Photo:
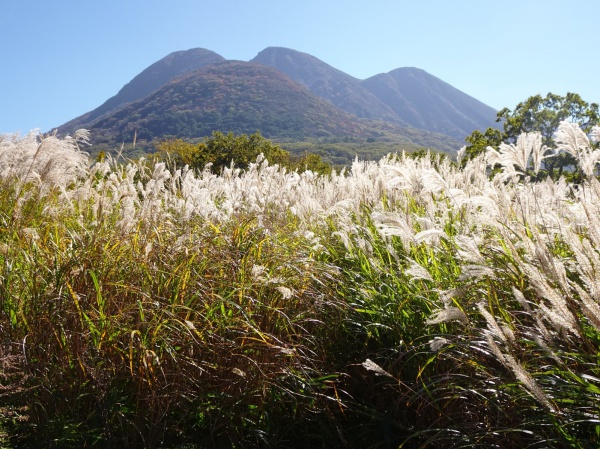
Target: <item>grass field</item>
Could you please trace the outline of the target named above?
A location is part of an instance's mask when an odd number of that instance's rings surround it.
[[[52,136],[4,136],[0,142],[0,400],[3,444],[14,447],[381,448],[594,448],[600,446],[600,278],[600,184],[594,174],[599,152],[575,125],[563,122],[556,148],[578,157],[581,183],[534,179],[545,151],[534,133],[460,166],[440,156],[390,155],[376,162],[355,161],[348,170],[328,176],[289,172],[260,159],[244,171],[231,167],[218,175],[147,161],[89,160],[85,152],[86,132],[62,140]]]

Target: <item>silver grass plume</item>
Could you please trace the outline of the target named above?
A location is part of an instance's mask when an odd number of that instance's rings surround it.
[[[531,169],[535,175],[538,173],[541,167],[542,160],[549,156],[547,147],[542,145],[542,138],[540,132],[534,132],[530,133],[523,133],[518,136],[516,144],[511,144],[501,143],[498,150],[488,146],[486,153],[486,160],[489,166],[500,164],[507,178],[517,174],[517,171],[522,174],[526,174],[530,166],[531,160]]]
[[[559,409],[551,401],[528,371],[510,354],[503,353],[491,336],[492,335],[486,334],[486,340],[489,348],[499,361],[512,371],[518,381],[520,381],[524,388],[540,403],[553,412],[558,413]]]
[[[453,321],[458,321],[462,324],[467,325],[469,322],[467,315],[461,310],[457,307],[450,306],[443,309],[441,309],[433,313],[425,322],[426,325],[433,325]]]
[[[588,177],[593,176],[596,166],[600,161],[600,150],[594,150],[588,138],[577,123],[573,123],[565,120],[560,123],[555,135],[557,150],[566,152],[574,156],[577,160],[582,171]],[[592,140],[596,140],[598,136],[598,127],[593,127],[591,135]]]
[[[584,152],[590,147],[590,143],[585,133],[583,132],[578,124],[566,120],[561,122],[554,136],[556,147],[558,151],[564,151],[570,154],[579,160],[582,152]]]
[[[89,133],[85,130],[79,130],[71,136],[61,139],[54,134],[46,135],[33,131],[21,138],[17,135],[1,136],[0,141],[0,179],[7,181],[11,180],[20,185],[31,182],[40,186],[43,192],[48,191],[54,187],[65,188],[75,180],[86,176],[88,167],[88,155],[80,150],[80,145],[86,145],[89,140]]]

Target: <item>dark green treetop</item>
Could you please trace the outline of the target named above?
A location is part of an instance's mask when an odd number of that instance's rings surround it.
[[[578,124],[583,131],[587,133],[600,121],[600,112],[598,103],[587,103],[577,93],[568,93],[564,96],[549,93],[544,97],[538,94],[530,97],[516,106],[514,110],[504,108],[498,112],[496,121],[503,123],[503,130],[489,128],[483,133],[475,131],[465,139],[467,143],[463,163],[484,152],[488,146],[496,148],[503,142],[508,143],[514,143],[520,134],[526,132],[541,132],[543,144],[551,148],[554,143],[554,135],[561,121],[568,120]],[[570,155],[561,153],[544,159],[545,173],[552,177],[559,177],[563,172],[564,168],[575,165],[575,159]]]
[[[202,170],[207,164],[211,164],[211,171],[218,174],[232,163],[238,168],[247,169],[249,165],[257,160],[260,153],[272,164],[277,164],[291,170],[303,171],[308,170],[323,174],[331,174],[331,166],[322,160],[320,155],[312,153],[305,153],[299,156],[295,156],[265,138],[258,132],[250,135],[244,134],[236,135],[230,131],[227,135],[216,130],[211,136],[199,143],[188,143],[181,139],[173,139],[160,142],[156,147],[160,152],[156,154],[157,159],[169,159],[179,165],[187,165],[194,169]]]

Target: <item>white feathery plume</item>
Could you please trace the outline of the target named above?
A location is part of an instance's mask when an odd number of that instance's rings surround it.
[[[385,168],[393,175],[389,180],[387,184],[387,188],[396,188],[408,191],[411,195],[418,196],[425,186],[423,182],[419,168],[416,160],[408,158],[403,154],[402,164],[387,165]]]
[[[557,408],[551,401],[528,371],[510,354],[503,352],[495,341],[490,333],[486,333],[486,341],[489,348],[499,362],[500,362],[512,371],[516,378],[533,397],[550,410],[558,412]],[[492,334],[497,334],[494,330]]]
[[[559,411],[558,409],[551,401],[528,371],[510,354],[504,354],[505,361],[506,365],[510,368],[515,376],[531,394],[539,402],[547,408],[555,413]]]
[[[0,140],[0,179],[11,179],[21,184],[30,182],[34,182],[42,188],[42,193],[47,192],[55,187],[64,188],[77,179],[87,176],[88,162],[88,155],[81,151],[79,146],[87,143],[89,135],[87,131],[81,130],[76,133],[76,138],[59,139],[56,135],[49,135],[45,136],[36,131],[31,132],[22,138],[17,135],[3,136]]]
[[[557,151],[564,151],[571,154],[578,160],[580,160],[581,154],[589,149],[590,145],[588,138],[580,128],[579,124],[563,120],[560,124],[554,136]]]
[[[598,142],[600,142],[600,126],[594,126],[591,131],[590,134],[590,140],[597,143]]]
[[[459,235],[455,237],[455,242],[457,246],[457,256],[464,261],[482,265],[486,265],[486,260],[479,251],[477,237],[469,235]]]
[[[463,146],[457,153],[457,164],[458,162],[459,166],[464,158],[466,151],[466,146]]]
[[[580,155],[579,162],[580,167],[583,172],[587,177],[591,177],[594,175],[596,167],[600,161],[600,150],[598,149],[592,151],[588,149],[588,151],[582,151]]]
[[[429,341],[430,350],[433,352],[438,352],[444,347],[450,344],[452,342],[451,341],[443,337],[436,336],[435,338]]]
[[[487,146],[484,154],[486,163],[488,166],[493,167],[496,165],[503,165],[503,160],[502,156],[500,152],[494,148],[490,146]]]
[[[398,236],[405,248],[409,247],[410,243],[414,241],[414,234],[412,220],[411,216],[402,216],[398,214],[387,212],[380,212],[376,211],[370,215],[378,231],[383,237]]]
[[[434,312],[425,322],[426,325],[433,325],[447,322],[452,321],[458,321],[465,325],[469,323],[467,315],[461,310],[457,307],[449,306]]]
[[[393,375],[392,375],[386,371],[380,366],[371,360],[370,359],[366,359],[362,364],[362,365],[367,371],[371,371],[375,373],[376,375],[388,377],[394,379],[395,379]]]
[[[290,288],[283,286],[277,286],[276,289],[278,291],[281,293],[283,300],[291,298],[293,296],[293,292]]]
[[[485,318],[488,325],[488,329],[496,336],[505,343],[509,343],[509,340],[499,325],[496,320],[486,308],[485,303],[481,302],[477,304],[477,307],[482,316]]]
[[[566,329],[578,337],[579,333],[576,320],[569,308],[564,297],[564,292],[560,292],[551,287],[540,270],[530,264],[524,264],[525,271],[527,272],[529,279],[540,299],[537,306],[547,320],[558,330]],[[541,300],[545,300],[551,305],[549,307],[543,304]]]
[[[443,230],[437,229],[428,229],[417,233],[414,236],[414,240],[417,244],[420,243],[425,242],[430,245],[435,246],[439,244],[441,238],[443,237],[447,238],[446,234]]]
[[[412,280],[423,279],[421,280],[434,281],[431,275],[427,269],[413,260],[409,259],[410,264],[409,268],[405,270],[405,274],[411,277]]]
[[[464,281],[469,280],[473,281],[482,279],[486,278],[495,279],[495,272],[493,268],[487,266],[481,265],[466,264],[462,266],[462,273],[458,280]]]
[[[541,162],[547,155],[547,148],[542,145],[542,140],[540,132],[533,132],[531,133],[523,133],[518,136],[516,144],[511,144],[501,143],[498,150],[491,147],[487,147],[486,152],[486,162],[492,167],[497,164],[501,165],[505,176],[508,177],[515,175],[518,171],[522,174],[526,174],[531,160],[533,172],[537,174],[541,167]]]
[[[503,333],[506,337],[508,342],[513,343],[515,343],[516,339],[513,331],[508,325],[504,324],[500,327]]]
[[[514,286],[512,286],[512,289],[513,295],[523,308],[524,310],[529,312],[532,310],[529,304],[525,298],[523,293],[518,289]]]
[[[442,192],[448,190],[448,186],[447,183],[438,170],[431,169],[421,171],[421,177],[424,187],[424,191],[428,192],[437,193]]]
[[[575,283],[574,287],[579,296],[580,302],[580,308],[583,314],[596,329],[598,331],[600,331],[600,304],[586,291],[582,287]]]

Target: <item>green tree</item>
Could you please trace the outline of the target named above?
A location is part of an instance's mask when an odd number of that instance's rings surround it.
[[[598,103],[586,103],[578,94],[568,93],[564,96],[548,93],[545,98],[539,95],[532,96],[517,105],[514,110],[504,108],[498,112],[496,121],[503,123],[503,130],[489,127],[484,134],[477,130],[465,139],[467,143],[464,162],[484,152],[487,146],[497,147],[501,142],[514,143],[521,132],[541,132],[543,144],[553,148],[554,140],[553,136],[562,120],[569,120],[578,124],[585,133],[600,121],[600,113]],[[567,154],[558,154],[544,160],[545,172],[553,177],[559,177],[565,168],[575,164],[574,158]]]
[[[194,161],[194,155],[199,149],[199,145],[195,144],[189,143],[181,139],[171,139],[169,140],[161,140],[156,146],[158,152],[155,156],[157,159],[162,160],[167,159],[174,162],[178,166],[186,165],[191,166]]]
[[[465,155],[463,159],[463,166],[466,161],[475,157],[485,152],[486,148],[490,146],[495,148],[505,141],[506,136],[504,132],[496,128],[488,127],[484,134],[477,130],[475,131],[465,139],[468,144],[465,150]]]
[[[322,160],[321,156],[313,153],[306,153],[301,156],[294,156],[277,145],[266,139],[258,132],[250,135],[242,134],[237,136],[230,132],[226,134],[216,131],[202,142],[194,144],[186,142],[181,139],[174,139],[162,141],[157,144],[158,153],[154,156],[159,160],[166,159],[173,161],[178,165],[187,165],[192,168],[202,170],[207,164],[211,163],[211,170],[215,173],[220,173],[224,167],[228,167],[233,162],[237,168],[246,169],[262,153],[271,164],[278,164],[290,170],[297,170],[301,172],[305,170],[310,170],[323,174],[331,174],[331,166]]]
[[[266,139],[258,132],[251,135],[242,134],[237,136],[231,132],[227,134],[216,131],[207,139],[203,143],[199,144],[191,165],[194,168],[202,169],[206,164],[211,163],[213,172],[220,173],[223,168],[228,166],[233,162],[237,168],[246,169],[262,153],[271,164],[288,165],[290,156],[289,153]]]
[[[321,156],[317,154],[308,152],[300,156],[292,157],[291,162],[288,168],[292,170],[298,170],[298,172],[302,172],[306,170],[309,170],[320,174],[327,175],[331,174],[332,170],[332,166],[323,160]]]

